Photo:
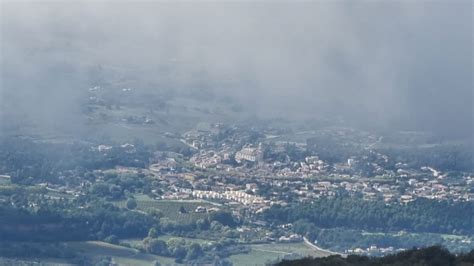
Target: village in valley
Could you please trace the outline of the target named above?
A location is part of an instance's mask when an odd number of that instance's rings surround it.
[[[279,234],[266,229],[270,225],[259,216],[274,205],[284,206],[293,202],[308,203],[320,198],[353,197],[368,201],[383,202],[387,205],[404,205],[421,198],[439,201],[462,202],[474,201],[474,175],[463,172],[443,172],[430,166],[414,167],[407,162],[398,161],[372,148],[382,139],[372,135],[363,135],[369,141],[362,151],[336,162],[324,160],[318,156],[317,146],[310,139],[306,142],[280,141],[280,136],[289,133],[270,127],[245,127],[220,123],[199,123],[197,127],[181,135],[166,133],[167,137],[174,138],[188,147],[185,153],[156,150],[149,159],[146,168],[117,166],[107,170],[96,170],[94,174],[99,176],[98,183],[109,173],[121,175],[146,176],[152,179],[150,188],[140,192],[147,194],[149,200],[162,201],[193,201],[206,203],[188,211],[198,213],[212,213],[224,208],[230,210],[234,216],[245,221],[245,225],[237,229],[247,241],[286,243],[308,241],[304,236],[292,232],[292,224],[280,225]],[[105,144],[89,147],[93,152],[106,156],[112,151],[132,155],[138,151],[134,144],[124,143],[116,146]],[[89,181],[81,181],[78,186],[63,186],[41,183],[50,191],[69,193],[78,197],[95,184]],[[379,254],[395,252],[404,248],[370,246],[339,250],[344,253]],[[332,128],[330,132],[340,137],[353,132],[346,128]],[[360,140],[361,144],[367,140]]]
[[[290,120],[257,118],[234,119],[230,118],[243,116],[240,105],[226,98],[210,101],[192,100],[188,94],[169,96],[166,90],[145,97],[137,88],[112,85],[108,87],[94,86],[85,90],[82,111],[88,126],[83,130],[97,132],[85,138],[40,131],[42,135],[1,141],[4,159],[0,165],[0,202],[1,206],[25,209],[34,215],[58,212],[63,215],[80,211],[107,208],[118,215],[129,217],[113,227],[107,221],[79,223],[84,219],[80,213],[75,226],[85,231],[88,238],[119,246],[133,253],[139,252],[158,261],[190,262],[231,261],[238,265],[264,251],[260,264],[305,256],[317,256],[359,254],[380,256],[397,252],[416,246],[440,244],[461,252],[474,246],[473,230],[464,219],[462,210],[472,207],[474,202],[474,176],[465,147],[456,143],[444,143],[424,132],[409,131],[391,132],[371,132],[354,127],[345,121],[315,117],[302,123]],[[78,250],[78,246],[87,245],[94,249],[96,244],[79,242],[63,250]],[[419,212],[425,212],[433,221],[419,220]],[[9,163],[11,158],[25,162],[19,167]],[[104,258],[105,253],[86,257],[94,260]],[[130,225],[135,223],[135,234],[129,235]],[[113,257],[113,263],[125,258]],[[13,133],[21,127],[11,126]],[[76,235],[66,239],[77,239]],[[198,90],[197,95],[206,93]]]
[[[143,168],[168,187],[156,198],[167,199],[213,199],[230,203],[237,203],[256,212],[275,204],[285,204],[290,196],[296,201],[308,201],[322,197],[332,197],[342,194],[361,197],[365,200],[379,200],[391,204],[404,204],[419,198],[456,201],[474,201],[474,194],[471,188],[474,184],[474,175],[467,173],[456,173],[455,177],[428,166],[414,168],[403,162],[396,162],[391,158],[374,150],[367,150],[366,155],[360,157],[351,156],[344,162],[332,163],[322,160],[316,155],[307,155],[307,143],[283,142],[272,142],[273,135],[269,138],[258,139],[254,143],[244,142],[253,136],[246,136],[246,131],[235,126],[226,126],[222,124],[214,124],[205,129],[193,130],[184,134],[180,140],[194,149],[194,154],[187,159],[182,154],[170,152],[156,152],[148,170]],[[287,189],[285,194],[272,192],[272,188],[283,188]],[[257,134],[268,136],[274,132],[263,130]],[[222,132],[233,132],[222,138]],[[301,159],[292,158],[293,153]],[[187,184],[180,187],[181,182]]]

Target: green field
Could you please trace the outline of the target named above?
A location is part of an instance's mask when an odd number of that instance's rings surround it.
[[[122,142],[131,141],[137,138],[143,141],[147,144],[154,145],[158,143],[165,143],[171,147],[180,147],[183,145],[177,140],[164,136],[163,133],[170,132],[181,134],[192,129],[201,121],[211,123],[215,123],[229,121],[236,121],[239,114],[233,112],[229,110],[229,105],[218,101],[204,101],[198,100],[193,97],[186,96],[170,99],[168,100],[168,112],[156,110],[152,113],[150,108],[146,106],[138,106],[125,104],[119,109],[108,109],[103,106],[94,106],[97,108],[91,116],[95,118],[98,122],[88,125],[89,129],[97,136],[107,136],[116,141]],[[134,124],[123,121],[123,119],[131,116],[138,117],[146,117],[152,119],[155,123],[146,125],[138,124]],[[108,117],[105,121],[100,120],[101,115]]]
[[[230,259],[234,265],[240,265],[244,266],[249,265],[265,265],[265,263],[270,261],[281,260],[285,255],[296,254],[302,257],[310,256],[315,257],[321,257],[331,255],[325,252],[314,250],[302,243],[282,243],[260,244],[256,244],[250,245],[251,249],[251,252],[247,254],[240,254],[231,256]],[[183,239],[188,243],[197,243],[201,245],[212,241],[204,239],[186,238],[167,235],[163,235],[158,238],[167,242],[171,238]],[[128,239],[121,242],[126,243],[134,247],[141,247],[142,239]]]
[[[196,213],[195,211],[198,206],[202,206],[208,208],[216,207],[215,205],[208,202],[203,201],[185,200],[154,200],[149,198],[145,196],[141,196],[136,198],[137,205],[137,209],[148,212],[154,210],[160,210],[165,218],[169,219],[171,221],[182,223],[190,223],[195,221],[201,218],[205,218],[210,215],[207,213]],[[116,204],[120,207],[125,208],[126,206],[126,201],[121,201]],[[180,213],[180,208],[183,206],[187,213]]]
[[[303,243],[275,243],[271,244],[257,244],[251,245],[251,252],[247,254],[240,254],[231,256],[230,259],[234,265],[264,265],[268,262],[274,262],[277,260],[281,260],[285,255],[296,254],[302,257],[310,256],[315,257],[321,257],[331,255],[327,253],[320,251],[316,251],[307,246]]]
[[[136,249],[119,246],[99,241],[81,241],[79,242],[66,242],[70,249],[78,253],[79,257],[84,256],[97,260],[103,257],[110,257],[115,264],[126,266],[146,266],[153,265],[156,260],[163,265],[176,265],[173,258],[158,256],[150,254],[141,253]],[[72,265],[73,260],[49,258],[0,258],[0,265],[45,265],[49,266],[68,265]]]
[[[205,239],[197,238],[179,237],[168,235],[162,235],[157,238],[160,239],[164,241],[168,241],[170,239],[175,238],[179,239],[183,239],[187,242],[185,243],[196,243],[201,245],[204,244],[212,242],[216,242],[214,241]]]
[[[139,266],[152,265],[156,260],[163,265],[177,265],[173,258],[165,257],[142,253],[137,249],[120,246],[98,241],[81,241],[79,242],[67,242],[67,245],[73,250],[85,256],[96,259],[103,257],[110,257],[115,264],[120,265],[127,265]],[[314,257],[327,256],[327,253],[315,251],[308,247],[303,243],[275,243],[273,244],[257,244],[251,245],[251,252],[247,254],[232,255],[230,258],[234,265],[240,265],[244,266],[251,265],[265,265],[266,262],[280,260],[286,255],[293,254],[297,254],[300,256],[312,256]],[[70,265],[67,260],[52,259],[48,258],[34,259],[4,259],[0,258],[0,265],[31,265],[30,262],[40,262],[44,265]],[[130,239],[121,241],[135,247],[141,245],[141,240],[137,239]],[[195,243],[204,244],[210,241],[203,239],[199,239],[183,238],[189,243]],[[181,238],[172,236],[165,235],[158,238],[166,241],[172,238]],[[12,264],[12,260],[17,262],[20,264]]]
[[[195,243],[202,245],[209,243],[216,242],[212,240],[203,239],[199,238],[192,238],[176,236],[168,235],[161,235],[157,237],[157,238],[166,242],[172,238],[177,239],[182,239],[186,241],[186,243],[190,244]],[[127,244],[134,248],[141,248],[142,246],[143,239],[124,239],[119,242],[122,244]]]
[[[132,248],[128,248],[103,242],[97,241],[88,241],[86,242],[69,242],[68,244],[76,250],[88,256],[95,257],[99,257],[108,256],[112,258],[114,262],[120,265],[140,266],[143,265],[153,265],[153,261],[159,261],[163,265],[175,265],[174,259],[165,257],[148,254],[141,253],[137,250]]]
[[[28,259],[8,258],[4,258],[0,257],[0,265],[3,266],[29,266],[33,265],[56,266],[73,266],[74,264],[69,263],[65,260],[59,259]]]

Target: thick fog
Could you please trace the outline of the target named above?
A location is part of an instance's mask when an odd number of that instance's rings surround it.
[[[235,96],[250,110],[260,117],[280,116],[297,119],[307,119],[314,115],[340,116],[361,126],[431,131],[444,136],[468,136],[473,134],[472,1],[466,1],[350,1],[280,2],[202,3],[138,2],[85,2],[81,3],[5,1],[1,5],[1,82],[0,93],[1,117],[17,116],[20,121],[31,119],[53,126],[64,121],[77,125],[84,123],[79,117],[79,99],[84,88],[89,87],[88,69],[93,66],[133,69],[141,79],[152,81],[167,80],[170,88],[179,89],[196,86],[208,86],[216,93]]]

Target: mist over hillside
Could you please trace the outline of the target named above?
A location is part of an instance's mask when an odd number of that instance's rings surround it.
[[[58,2],[3,1],[1,5],[1,59],[0,116],[3,121],[13,117],[16,122],[35,123],[47,127],[80,130],[86,122],[80,114],[84,91],[93,86],[136,79],[150,86],[134,85],[152,91],[166,89],[178,94],[196,90],[204,90],[216,96],[214,102],[228,96],[241,104],[245,113],[264,118],[279,117],[302,120],[317,116],[340,117],[354,125],[385,130],[424,130],[445,137],[468,137],[473,135],[472,38],[472,1],[436,2],[377,2],[251,3],[189,3],[77,2],[73,4]]]

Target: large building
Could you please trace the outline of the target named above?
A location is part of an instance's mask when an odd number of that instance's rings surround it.
[[[246,146],[236,153],[235,158],[236,162],[241,163],[244,161],[257,162],[263,162],[263,152],[261,144],[256,148]]]

